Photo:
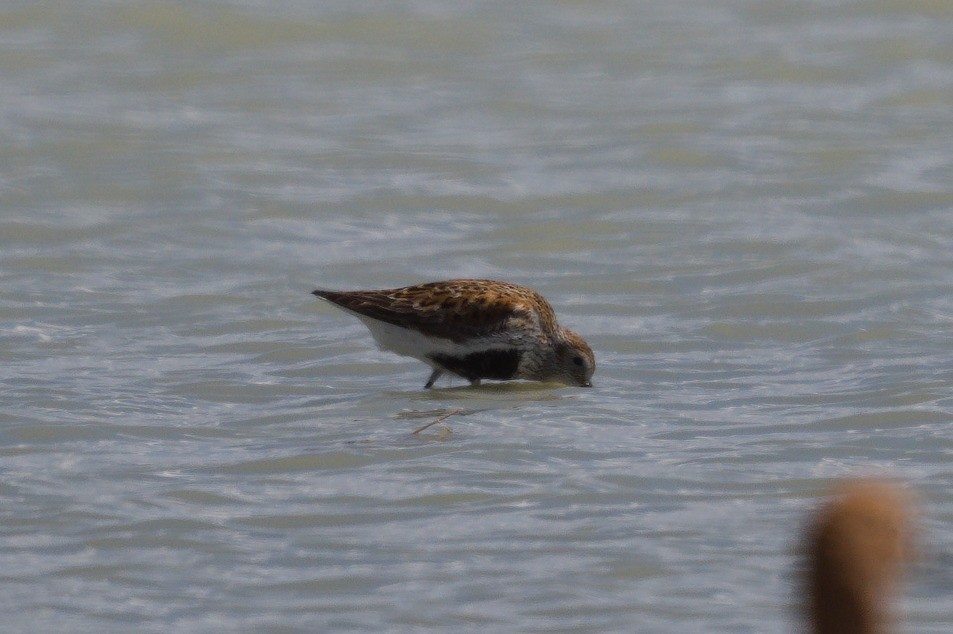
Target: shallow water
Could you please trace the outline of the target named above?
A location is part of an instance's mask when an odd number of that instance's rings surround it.
[[[923,498],[923,556],[910,578],[902,610],[908,632],[949,632],[953,503],[953,299],[953,44],[948,3],[940,1],[470,4],[261,2],[121,3],[92,1],[6,4],[0,11],[0,601],[8,631],[492,631],[787,632],[795,628],[797,529],[832,479],[860,472],[887,472],[911,484]],[[459,276],[502,278],[530,285],[548,297],[564,322],[587,337],[599,360],[592,391],[528,383],[466,387],[461,380],[424,392],[425,366],[377,351],[361,323],[313,299],[310,289],[385,287]],[[446,421],[414,436],[411,431],[450,412]]]

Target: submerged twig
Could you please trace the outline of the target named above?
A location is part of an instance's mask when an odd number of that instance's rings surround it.
[[[438,417],[432,421],[421,427],[412,432],[412,435],[416,435],[432,426],[442,422],[454,415],[458,414],[462,414],[465,410],[458,409],[452,410]]]

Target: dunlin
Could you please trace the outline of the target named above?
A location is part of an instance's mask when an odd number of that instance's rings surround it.
[[[475,279],[456,279],[393,289],[358,291],[314,290],[314,294],[357,316],[368,327],[379,348],[419,359],[433,368],[425,387],[429,389],[444,372],[466,378],[473,385],[479,385],[481,379],[552,381],[570,385],[590,387],[595,364],[594,355],[585,341],[573,331],[559,325],[551,305],[538,293],[528,288],[505,282]]]

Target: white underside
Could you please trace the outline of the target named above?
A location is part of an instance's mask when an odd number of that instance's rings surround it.
[[[368,329],[380,349],[420,360],[433,368],[439,368],[427,355],[440,354],[461,357],[474,352],[483,352],[487,350],[504,350],[512,347],[515,342],[506,339],[483,337],[460,343],[438,337],[429,337],[419,332],[360,315],[351,311],[347,311],[361,320]]]
[[[427,336],[417,331],[377,320],[340,306],[335,306],[361,320],[369,330],[379,349],[418,359],[433,368],[440,369],[428,356],[436,354],[461,357],[476,352],[491,350],[508,349],[514,346],[529,347],[540,344],[539,321],[535,319],[529,329],[524,321],[513,328],[503,328],[509,334],[470,339],[460,343],[444,338]],[[533,369],[533,359],[528,355],[524,355],[517,371],[518,376],[524,376]]]
[[[419,359],[433,367],[437,367],[427,356],[434,354],[464,356],[471,353],[495,349],[506,349],[513,345],[505,341],[484,338],[470,340],[464,343],[457,343],[447,339],[430,337],[416,331],[357,315],[368,328],[378,346],[382,350]]]

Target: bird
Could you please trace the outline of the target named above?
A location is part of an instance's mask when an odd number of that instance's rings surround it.
[[[846,480],[835,489],[835,495],[812,516],[807,525],[804,548],[807,559],[805,602],[806,617],[814,634],[884,634],[892,630],[892,617],[888,606],[895,586],[915,550],[916,533],[914,525],[915,511],[912,497],[896,485],[884,480],[868,478]]]
[[[415,358],[430,366],[432,371],[424,387],[429,390],[443,373],[461,377],[478,387],[482,379],[503,380],[521,379],[590,387],[595,365],[594,353],[584,339],[573,331],[558,324],[554,310],[544,297],[532,289],[514,283],[482,279],[452,279],[390,289],[343,291],[316,289],[313,294],[356,316],[366,325],[380,349]]]

